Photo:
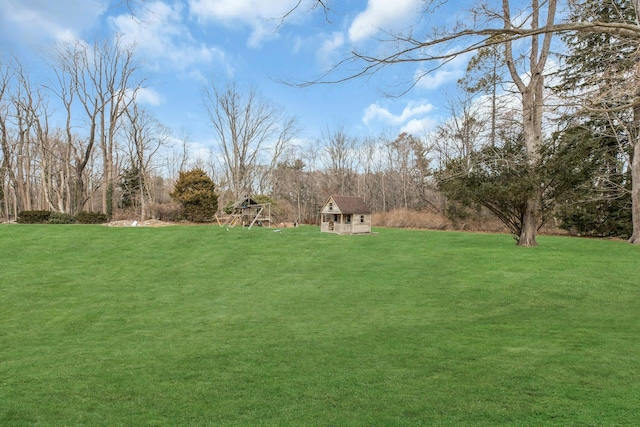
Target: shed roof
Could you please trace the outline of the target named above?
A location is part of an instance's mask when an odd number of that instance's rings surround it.
[[[372,212],[361,197],[351,196],[346,196],[334,195],[330,197],[335,203],[340,211],[344,214],[368,214]]]

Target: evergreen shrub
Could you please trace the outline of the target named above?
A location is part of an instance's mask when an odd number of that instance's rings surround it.
[[[17,222],[24,224],[43,224],[48,222],[51,212],[44,210],[27,210],[19,213],[17,217]]]
[[[202,169],[197,168],[186,172],[181,171],[173,191],[170,195],[175,201],[181,205],[183,217],[189,221],[198,222],[209,222],[214,220],[218,205],[218,197],[215,191],[215,184],[206,174]]]
[[[106,214],[98,212],[79,212],[76,216],[76,222],[83,224],[102,224],[108,222],[108,218]]]
[[[71,224],[76,222],[76,220],[74,216],[63,212],[51,212],[47,221],[48,224]]]

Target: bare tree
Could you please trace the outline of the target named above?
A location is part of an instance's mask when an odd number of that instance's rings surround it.
[[[640,105],[636,104],[633,108],[633,113],[634,117],[633,122],[634,128],[630,135],[633,135],[632,143],[631,176],[632,187],[631,191],[632,209],[632,219],[633,229],[632,234],[628,241],[635,244],[640,244]],[[640,64],[635,70],[636,76],[640,76]]]
[[[41,184],[46,206],[55,211],[69,213],[71,208],[72,192],[71,148],[66,142],[63,130],[59,129],[54,129],[49,132],[43,132],[43,136],[38,139],[40,154],[42,180]]]
[[[93,145],[87,147],[87,153],[83,148],[83,144],[80,138],[74,134],[73,125],[73,108],[75,97],[74,86],[70,71],[64,67],[65,63],[59,55],[63,52],[59,51],[56,59],[58,65],[63,65],[62,67],[52,66],[56,80],[46,87],[62,104],[65,123],[61,133],[58,137],[60,149],[59,156],[61,163],[60,171],[61,189],[60,199],[67,201],[60,208],[61,212],[72,214],[80,210],[85,201],[84,188],[86,187],[84,181],[84,171],[88,163]]]
[[[265,159],[265,164],[258,168],[257,179],[256,178],[258,191],[262,194],[269,194],[273,192],[274,188],[274,173],[277,168],[280,161],[291,147],[290,143],[293,138],[298,132],[297,121],[290,117],[286,122],[283,122],[280,131],[280,136],[274,141],[272,145],[267,151],[267,155]]]
[[[152,184],[153,160],[159,149],[165,145],[170,135],[170,131],[146,111],[140,108],[136,102],[126,108],[126,115],[128,122],[125,127],[125,132],[127,136],[129,156],[132,171],[136,173],[139,202],[139,220],[146,220],[150,214],[148,206],[153,200]]]
[[[13,170],[11,162],[13,155],[13,151],[9,139],[9,128],[10,124],[9,105],[10,91],[13,75],[13,71],[9,63],[4,64],[0,63],[0,153],[1,157],[0,168],[0,182],[2,193],[2,213],[5,219],[9,220],[11,212],[10,184],[13,179]]]
[[[542,127],[543,109],[545,104],[544,95],[544,85],[545,67],[550,51],[553,32],[545,32],[540,40],[538,35],[531,36],[528,63],[528,82],[523,78],[517,66],[513,48],[514,41],[510,39],[505,40],[505,50],[506,62],[510,75],[520,94],[522,102],[523,138],[530,165],[536,164],[539,154],[539,149],[542,144]],[[537,246],[536,236],[539,225],[538,216],[539,212],[539,193],[527,199],[521,232],[517,243],[522,246]],[[555,20],[556,0],[549,0],[546,5],[547,9],[546,22],[541,22],[541,6],[538,0],[531,0],[531,30],[537,30],[552,27]],[[508,0],[503,0],[503,16],[505,33],[518,29],[519,25],[513,21]]]
[[[545,68],[550,51],[553,33],[566,28],[555,22],[557,0],[530,0],[529,4],[518,8],[517,13],[513,13],[511,0],[501,0],[497,5],[482,3],[470,11],[471,15],[448,29],[434,28],[430,34],[417,38],[412,30],[394,34],[387,32],[389,39],[380,41],[371,53],[356,49],[346,58],[318,79],[301,85],[337,83],[373,74],[387,67],[402,64],[424,64],[428,67],[420,73],[415,74],[406,90],[410,90],[420,79],[440,67],[443,63],[466,53],[497,45],[504,45],[505,62],[510,76],[518,91],[522,104],[521,112],[525,145],[533,163],[542,141],[542,113],[544,106],[543,95]],[[517,243],[522,246],[535,246],[538,224],[536,196],[527,201],[526,219]],[[517,40],[521,44],[528,40],[527,55],[522,57],[518,54],[523,50],[514,50],[514,44]],[[426,1],[424,13],[416,18],[426,17],[433,2]],[[386,55],[380,45],[386,43],[392,48]],[[354,73],[349,66],[354,64],[360,67]],[[316,0],[318,6],[327,6]]]
[[[380,203],[380,199],[384,199],[384,188],[379,187],[376,179],[375,170],[375,164],[379,152],[376,138],[370,137],[368,138],[363,138],[357,150],[357,168],[359,172],[357,179],[358,184],[356,194],[364,199],[368,206],[373,209]]]
[[[186,128],[182,128],[180,132],[179,138],[180,142],[180,147],[181,151],[180,152],[179,161],[178,172],[186,170],[188,159],[189,161],[189,143],[191,139],[192,131]]]
[[[427,136],[429,146],[437,154],[438,167],[442,170],[448,161],[458,158],[465,159],[470,167],[468,160],[471,154],[483,144],[481,136],[486,127],[486,117],[466,92],[462,98],[448,100],[448,110],[449,118],[437,127],[433,133]],[[495,130],[491,129],[491,134],[488,143],[495,145]]]
[[[372,74],[386,67],[406,63],[429,63],[434,65],[425,71],[424,75],[438,68],[442,61],[447,61],[463,53],[477,51],[499,45],[504,46],[506,63],[511,77],[519,92],[522,100],[522,119],[527,149],[534,162],[541,137],[540,126],[544,101],[544,71],[553,34],[585,34],[603,38],[611,37],[626,38],[629,46],[633,46],[635,67],[626,80],[626,89],[621,92],[625,95],[612,104],[607,100],[605,109],[614,112],[623,108],[635,109],[640,117],[640,95],[637,83],[640,73],[640,62],[637,57],[640,50],[640,0],[632,0],[627,2],[633,12],[633,19],[606,20],[599,16],[582,16],[576,20],[555,22],[555,14],[558,4],[557,0],[540,1],[532,0],[528,6],[518,9],[518,13],[511,13],[513,3],[509,0],[501,0],[501,6],[491,8],[491,3],[479,3],[465,21],[458,22],[448,30],[437,29],[423,38],[416,38],[412,35],[392,35],[388,41],[393,50],[389,55],[370,55],[363,52],[355,52],[318,80],[303,84],[335,83]],[[633,220],[633,234],[629,241],[640,244],[640,132],[635,132],[632,148],[633,154],[631,161]],[[528,204],[524,227],[518,244],[525,246],[535,245],[535,234],[536,204],[532,199]],[[530,42],[527,72],[521,73],[516,66],[513,45],[528,38]],[[359,71],[335,78],[335,72],[354,62],[360,64]],[[579,10],[584,7],[586,0],[569,0],[565,2]],[[602,70],[617,69],[616,63],[602,64]],[[308,0],[318,7],[326,7],[326,3],[316,0]],[[625,11],[624,7],[617,5],[612,10]],[[604,77],[599,73],[590,73],[590,77]],[[426,1],[425,6],[431,6],[434,2]],[[546,12],[546,19],[542,18],[542,11]],[[640,118],[635,127],[640,129]],[[598,8],[602,2],[595,2]],[[460,48],[450,49],[452,45]]]
[[[323,161],[326,174],[325,187],[328,193],[347,195],[353,193],[355,186],[355,182],[357,158],[356,154],[359,143],[358,139],[348,133],[343,125],[336,124],[328,127],[322,132],[319,144],[323,148],[324,152]]]
[[[389,188],[389,180],[387,176],[387,167],[386,156],[382,156],[383,148],[391,138],[381,135],[374,141],[369,149],[370,154],[371,152],[372,171],[375,183],[379,189],[378,193],[380,199],[378,203],[379,208],[382,212],[386,212],[390,209],[389,194],[392,190]]]
[[[288,150],[283,159],[273,171],[273,196],[277,199],[289,202],[292,208],[288,213],[291,217],[291,219],[300,222],[303,217],[304,205],[308,197],[308,190],[307,181],[310,174],[305,170],[307,166],[301,157],[300,153],[293,150]]]
[[[87,129],[86,142],[76,162],[76,181],[77,185],[75,210],[82,210],[87,197],[83,175],[95,146],[99,146],[102,156],[102,211],[110,216],[111,208],[110,192],[113,188],[115,173],[114,161],[115,137],[123,115],[127,107],[135,97],[135,93],[141,88],[144,80],[136,76],[140,65],[136,64],[134,47],[123,45],[120,38],[116,37],[112,40],[107,40],[88,45],[78,40],[59,45],[56,62],[59,87],[55,91],[63,101],[67,112],[67,123],[68,133],[73,123],[71,116],[73,103],[77,100],[82,108]]]
[[[499,102],[506,83],[504,73],[504,46],[498,44],[482,48],[478,50],[468,63],[465,77],[458,81],[459,86],[463,89],[466,95],[478,93],[488,95],[488,100],[482,104],[488,105],[490,125],[488,135],[489,143],[495,146],[497,138],[498,118],[499,107],[504,108]],[[461,104],[463,106],[470,103],[471,100],[467,98]],[[467,113],[464,109],[462,113]]]
[[[14,106],[16,123],[18,128],[19,156],[16,163],[19,181],[17,185],[23,189],[20,191],[23,202],[22,209],[32,209],[35,203],[39,209],[55,209],[51,201],[51,182],[48,178],[51,168],[50,162],[49,135],[49,114],[47,101],[40,88],[33,85],[28,74],[20,64],[16,63],[15,71],[16,81],[16,90],[11,98]],[[42,192],[42,198],[37,196],[37,192]]]
[[[420,210],[432,204],[426,195],[428,188],[428,179],[430,172],[428,153],[429,149],[425,146],[421,140],[413,135],[404,132],[392,139],[383,136],[379,138],[380,144],[378,148],[381,158],[377,161],[378,166],[374,160],[373,168],[379,170],[380,190],[383,196],[384,211],[398,208]]]
[[[256,184],[259,163],[269,165],[269,171],[274,168],[285,147],[290,143],[296,132],[295,119],[284,114],[283,110],[261,96],[254,87],[243,92],[232,82],[223,87],[212,84],[204,89],[204,102],[224,159],[226,176],[229,187],[236,198],[251,192]]]
[[[0,125],[2,153],[2,175],[5,212],[5,216],[9,216],[10,210],[14,217],[18,211],[44,207],[38,194],[44,188],[40,184],[43,168],[41,152],[48,131],[47,118],[48,114],[46,101],[39,89],[35,89],[31,84],[28,74],[15,58],[2,72],[0,86]]]

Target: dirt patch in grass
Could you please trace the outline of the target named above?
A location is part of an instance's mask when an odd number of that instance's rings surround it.
[[[175,223],[167,222],[162,221],[153,219],[143,221],[131,220],[123,220],[113,221],[106,224],[107,226],[112,227],[157,227],[170,226],[175,225]]]

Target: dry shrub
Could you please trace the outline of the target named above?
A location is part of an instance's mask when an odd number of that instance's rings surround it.
[[[499,233],[508,232],[508,230],[498,219],[491,215],[482,214],[463,220],[453,221],[440,214],[429,211],[425,211],[419,212],[406,209],[398,209],[385,213],[376,213],[372,215],[372,222],[373,226],[377,226],[395,228],[415,228],[420,229],[443,230],[473,231]]]
[[[487,212],[482,212],[465,219],[460,219],[453,221],[442,215],[428,211],[418,212],[405,209],[398,209],[385,213],[374,213],[372,216],[372,226],[395,228],[413,228],[420,229],[465,231],[495,233],[510,233],[509,229],[499,220],[494,216]],[[554,235],[566,235],[567,232],[558,228],[556,224],[549,224],[544,226],[540,231],[541,234]]]
[[[456,230],[495,233],[509,233],[509,229],[499,220],[496,217],[489,214],[480,214],[480,215],[472,217],[463,221],[462,220],[452,223],[452,229]]]
[[[566,236],[570,235],[569,231],[564,229],[559,228],[559,221],[552,220],[546,223],[540,230],[540,234],[553,235],[559,235]]]
[[[285,200],[278,200],[277,203],[272,204],[270,210],[271,215],[274,226],[281,223],[292,222],[296,219],[295,208],[289,201]],[[265,216],[268,212],[264,212]]]
[[[158,204],[154,203],[150,205],[149,210],[152,214],[153,218],[163,221],[171,222],[175,222],[181,219],[182,211],[181,206],[176,203],[166,203]]]
[[[372,225],[376,226],[396,228],[413,228],[426,229],[443,230],[448,229],[448,222],[446,218],[438,214],[426,211],[420,212],[404,209],[397,209],[392,211],[384,213],[374,213],[372,216]]]
[[[111,221],[121,221],[133,219],[139,218],[137,213],[134,209],[130,208],[125,209],[119,208],[113,210],[113,213],[111,217]]]
[[[151,203],[146,206],[147,217],[142,220],[150,219],[154,219],[169,222],[175,222],[181,220],[181,209],[180,205],[174,202],[169,203]],[[120,208],[114,210],[111,221],[119,221],[140,220],[140,208]]]

